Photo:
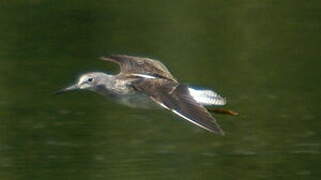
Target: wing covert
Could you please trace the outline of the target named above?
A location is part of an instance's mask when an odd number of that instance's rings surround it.
[[[162,63],[157,60],[155,60],[148,58],[138,57],[123,55],[110,55],[112,56],[104,57],[100,57],[101,60],[112,62],[119,64],[121,72],[121,73],[134,74],[144,74],[158,77],[162,77],[168,79],[170,79],[176,81],[175,79],[169,71]]]

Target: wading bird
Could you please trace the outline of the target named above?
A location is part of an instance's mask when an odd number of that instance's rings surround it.
[[[146,58],[123,55],[113,55],[108,57],[100,57],[101,60],[117,63],[120,67],[120,73],[116,75],[112,75],[101,72],[92,72],[81,75],[77,83],[59,91],[56,93],[58,94],[72,90],[81,89],[89,90],[111,98],[121,103],[131,107],[150,108],[156,105],[172,112],[184,119],[200,127],[209,131],[220,135],[224,135],[224,131],[220,127],[212,116],[205,107],[208,106],[221,106],[226,104],[226,100],[217,93],[211,90],[203,88],[195,88],[195,87],[179,83],[162,63],[156,60]],[[208,109],[211,111],[219,113],[223,113],[233,115],[237,115],[237,113],[226,109]]]

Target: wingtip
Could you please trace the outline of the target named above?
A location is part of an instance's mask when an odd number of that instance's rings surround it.
[[[113,55],[104,56],[100,56],[99,59],[105,61],[111,61],[120,60],[125,57],[130,57],[130,56],[118,54],[111,54]]]
[[[105,61],[111,59],[109,57],[105,56],[101,56],[97,59]]]
[[[218,131],[220,132],[216,132],[216,134],[221,136],[225,136],[225,132],[222,130]]]
[[[214,134],[222,136],[225,136],[225,132],[221,129],[220,128],[218,129],[213,130],[215,129],[211,130],[209,131],[212,132]]]

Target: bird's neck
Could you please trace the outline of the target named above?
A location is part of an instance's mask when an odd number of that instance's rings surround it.
[[[95,86],[92,90],[93,91],[97,93],[105,96],[108,95],[112,95],[112,89],[114,82],[115,84],[115,79],[113,75],[106,74],[102,74],[98,81],[97,82]]]

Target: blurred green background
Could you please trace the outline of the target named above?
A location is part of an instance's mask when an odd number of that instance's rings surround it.
[[[316,179],[320,180],[321,144],[320,124],[321,90],[321,1],[313,0],[296,2],[288,0],[230,0],[142,1],[126,0],[68,0],[64,1],[44,0],[0,0],[0,180],[26,179],[39,180],[56,180],[129,179],[133,180],[168,179],[200,180],[207,179]],[[215,115],[226,133],[224,137],[216,136],[196,127],[165,111],[133,109],[116,104],[90,92],[77,92],[59,96],[51,95],[54,91],[72,83],[80,73],[92,71],[118,72],[117,65],[99,61],[97,57],[111,54],[124,54],[149,57],[161,60],[180,81],[213,88],[228,98],[228,107],[242,113],[237,117]]]

